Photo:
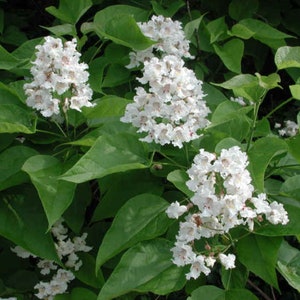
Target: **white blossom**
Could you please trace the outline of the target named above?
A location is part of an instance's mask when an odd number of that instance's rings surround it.
[[[175,218],[177,219],[183,214],[187,211],[187,206],[181,205],[180,206],[179,202],[175,201],[170,205],[166,211],[167,214],[169,218]]]
[[[187,279],[196,278],[202,273],[207,275],[218,259],[226,269],[235,268],[235,256],[232,254],[224,254],[221,248],[210,251],[210,246],[199,255],[193,247],[198,239],[209,238],[228,233],[231,229],[237,226],[246,225],[250,231],[254,230],[255,220],[261,221],[264,214],[266,220],[273,224],[287,224],[288,220],[288,215],[281,203],[267,201],[266,194],[262,193],[254,196],[254,188],[251,182],[251,177],[249,172],[246,168],[248,165],[248,157],[239,147],[235,146],[228,149],[222,149],[219,155],[200,149],[199,153],[195,156],[191,167],[187,171],[189,179],[186,183],[187,187],[195,194],[190,198],[189,213],[184,220],[179,223],[179,229],[176,239],[175,247],[172,248],[173,256],[173,261],[177,266],[191,265],[190,272],[186,274]],[[169,217],[177,217],[178,211],[182,214],[185,213],[184,209],[180,210],[180,206],[177,202],[173,202],[166,211]]]
[[[61,39],[46,36],[44,44],[36,46],[36,58],[31,69],[31,73],[33,77],[33,81],[24,85],[25,93],[27,97],[26,101],[27,105],[36,109],[45,117],[60,116],[61,110],[65,111],[69,109],[74,109],[80,111],[83,106],[90,107],[94,105],[90,102],[92,95],[92,91],[87,82],[89,75],[87,71],[87,64],[78,62],[81,55],[76,49],[76,38],[63,44]]]
[[[218,257],[219,258],[222,265],[224,266],[226,270],[230,269],[235,268],[235,257],[236,259],[235,255],[231,254],[226,255],[222,253],[220,253]]]

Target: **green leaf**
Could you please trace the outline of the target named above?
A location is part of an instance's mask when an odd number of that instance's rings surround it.
[[[68,35],[75,37],[76,35],[76,29],[74,25],[70,24],[64,24],[62,25],[58,25],[50,27],[40,26],[43,28],[47,30],[53,34],[57,36],[61,36]]]
[[[286,140],[287,144],[289,148],[289,152],[299,163],[300,161],[300,154],[299,150],[300,144],[300,135],[296,135],[296,136],[290,138]]]
[[[131,71],[126,68],[122,65],[118,64],[111,64],[107,69],[104,79],[102,83],[102,87],[105,88],[110,87],[114,87],[122,84],[128,81],[130,77]],[[116,75],[117,73],[117,77]]]
[[[237,261],[236,263],[236,267],[233,269],[225,270],[224,266],[221,269],[221,277],[222,283],[224,287],[227,291],[233,289],[245,288],[249,274],[249,272],[246,267]]]
[[[278,70],[294,67],[299,68],[300,66],[300,47],[294,47],[284,46],[277,49],[277,50],[275,54],[275,63],[277,67]]]
[[[270,237],[262,236],[251,234],[239,240],[237,244],[237,249],[238,257],[239,261],[243,264],[252,272],[274,287],[278,289],[278,285],[275,268],[277,260],[278,251],[282,241],[282,238],[274,237]]]
[[[0,133],[14,133],[14,132],[30,134],[35,133],[36,129],[36,122],[37,118],[33,114],[26,110],[16,105],[12,104],[0,104]]]
[[[263,76],[258,73],[255,73],[259,81],[258,82],[261,87],[267,90],[269,90],[278,87],[282,87],[278,84],[281,80],[280,77],[277,73],[273,73],[267,76]]]
[[[48,7],[45,9],[46,11],[64,22],[69,23],[75,25],[79,20],[92,5],[92,1],[90,0],[80,0],[74,1],[64,0],[60,0],[59,3],[59,7],[57,8],[53,6]]]
[[[234,146],[239,146],[242,150],[242,144],[234,138],[228,137],[223,139],[216,145],[215,149],[215,153],[220,154],[223,148],[224,149],[228,149]]]
[[[225,39],[228,37],[227,32],[228,28],[226,23],[225,22],[225,17],[221,17],[219,18],[214,20],[208,23],[206,27],[207,27],[207,29],[210,34],[210,42],[211,44],[217,41],[220,41]]]
[[[252,179],[252,183],[258,192],[264,192],[264,178],[265,172],[271,160],[276,156],[283,153],[287,152],[287,146],[286,142],[281,139],[274,137],[265,137],[256,141],[250,149],[248,153],[249,160],[249,164],[248,169],[250,171]]]
[[[132,291],[138,291],[146,292],[145,286],[148,292],[165,295],[173,291],[181,289],[185,282],[184,275],[181,268],[179,268],[172,263],[171,258],[171,250],[172,245],[169,241],[162,239],[156,239],[154,240],[142,242],[128,250],[122,257],[120,261],[108,279],[98,295],[98,300],[106,300],[113,299]],[[159,281],[164,282],[164,286],[159,285]],[[168,280],[168,278],[172,278],[172,280]]]
[[[82,265],[78,271],[73,271],[76,278],[80,280],[82,282],[94,288],[98,289],[104,285],[105,280],[102,273],[101,274],[101,270],[98,270],[97,275],[95,273],[95,263],[96,265],[95,259],[91,254],[87,253],[79,253],[78,255],[81,261],[82,261]]]
[[[149,169],[139,169],[137,170],[130,170],[126,172],[126,176],[124,176],[124,173],[117,173],[111,174],[100,179],[98,181],[102,196],[99,204],[96,208],[93,215],[93,221],[99,221],[105,219],[114,217],[118,211],[129,199],[134,197],[140,194],[149,193],[160,196],[163,192],[164,187],[162,181],[158,178],[154,176],[150,173]],[[111,182],[115,183],[112,186]],[[136,182],[140,183],[137,186]],[[122,193],[118,192],[122,190]]]
[[[282,236],[295,235],[299,234],[300,230],[300,225],[298,220],[300,212],[300,204],[298,199],[299,197],[295,199],[287,197],[277,196],[272,196],[272,200],[276,201],[283,204],[284,208],[288,214],[289,222],[285,225],[278,224],[276,225],[270,224],[266,224],[263,226],[259,227],[255,230],[256,234],[264,236]]]
[[[181,0],[176,0],[170,2],[167,8],[165,8],[162,6],[156,1],[151,1],[151,4],[156,15],[162,15],[166,17],[170,17],[171,18],[181,7],[185,6],[185,2]]]
[[[171,172],[170,172],[167,177],[167,180],[173,183],[178,189],[189,197],[191,197],[195,194],[193,192],[189,190],[185,182],[189,180],[188,174],[183,170],[176,170]]]
[[[95,300],[97,299],[97,295],[95,293],[88,289],[80,287],[76,287],[72,289],[71,293],[65,294],[59,294],[54,296],[54,300]]]
[[[1,56],[0,65],[0,69],[5,70],[11,70],[14,68],[16,68],[22,64],[23,64],[29,59],[19,59],[13,55],[11,54],[4,48],[0,45],[0,58]]]
[[[70,182],[63,181],[58,179],[63,170],[63,166],[59,160],[51,156],[43,155],[37,155],[29,158],[23,165],[22,170],[29,174],[32,182],[37,190],[44,208],[49,224],[49,228],[59,219],[72,202],[76,186],[76,185]]]
[[[112,95],[107,95],[98,100],[94,101],[97,105],[92,108],[88,108],[83,111],[85,116],[87,119],[87,123],[89,127],[96,127],[104,123],[108,122],[117,118],[120,119],[124,114],[127,104],[131,102],[130,100]]]
[[[15,146],[7,149],[0,154],[0,191],[10,187],[29,181],[28,175],[20,170],[26,160],[30,157],[38,154],[38,152],[31,148],[23,146]]]
[[[257,300],[259,299],[248,290],[244,289],[239,289],[223,290],[215,286],[211,285],[205,285],[198,288],[192,292],[191,297],[188,297],[187,300],[197,300],[201,299],[210,300],[241,300],[239,299],[248,300]]]
[[[143,50],[153,45],[155,42],[144,36],[136,23],[137,19],[133,17],[138,15],[138,19],[145,14],[145,11],[141,9],[125,5],[114,5],[106,8],[100,11],[95,15],[94,20],[95,32],[101,37],[111,40],[116,43],[134,49],[139,50]]]
[[[142,143],[138,141],[135,135],[121,133],[119,134],[104,136],[100,136],[96,141],[93,146],[74,166],[61,176],[61,179],[77,183],[88,181],[92,179],[104,177],[104,176],[115,173],[135,169],[140,169],[149,167],[149,161]]]
[[[170,220],[166,215],[165,211],[170,204],[162,198],[155,195],[147,194],[141,194],[131,199],[125,203],[117,213],[111,226],[104,237],[99,249],[96,262],[96,271],[105,262],[116,255],[140,241],[152,239],[162,234],[167,230]]]
[[[226,133],[226,137],[230,137],[236,139],[237,141],[241,141],[248,135],[251,125],[251,120],[246,114],[253,109],[251,106],[245,107],[240,106],[239,104],[231,101],[224,101],[216,108],[212,116],[212,122],[207,131],[217,131],[221,132]]]
[[[300,84],[295,84],[297,85],[290,85],[289,88],[293,98],[297,100],[300,100]]]
[[[48,226],[43,210],[35,190],[29,186],[23,185],[20,188],[16,187],[12,190],[8,190],[0,193],[0,234],[6,238],[30,252],[40,257],[55,261],[59,264],[59,259],[50,233],[46,233]]]
[[[212,285],[206,286],[205,285],[198,288],[192,292],[191,296],[186,299],[189,300],[197,300],[201,299],[214,300],[225,300],[225,291],[217,287]]]
[[[190,40],[192,37],[195,31],[197,32],[198,29],[202,20],[205,15],[204,13],[203,15],[202,15],[196,19],[189,22],[185,25],[184,30],[185,35],[186,39]]]
[[[294,287],[299,293],[300,291],[300,252],[298,249],[291,246],[285,241],[283,241],[279,250],[278,257],[277,268],[281,275],[286,279],[290,286]]]
[[[237,73],[241,73],[241,62],[244,52],[244,42],[239,39],[231,39],[231,40],[227,42],[223,45],[219,46],[215,44],[213,46],[217,55],[218,55],[226,67],[231,71]]]
[[[231,89],[242,88],[253,87],[257,85],[258,85],[258,79],[254,76],[250,74],[239,74],[241,75],[237,75],[226,81],[222,83],[211,83],[214,85],[219,86],[226,89]]]
[[[257,10],[259,6],[259,1],[257,0],[246,0],[242,1],[238,0],[234,0],[230,2],[228,11],[231,18],[237,21],[247,18],[252,17],[253,15]]]
[[[264,22],[256,19],[248,18],[242,20],[237,24],[232,27],[231,34],[241,37],[246,34],[246,38],[252,37],[256,39],[274,49],[276,49],[281,46],[285,45],[284,38],[291,38],[292,36],[280,31],[276,29]],[[237,30],[235,29],[238,25]]]

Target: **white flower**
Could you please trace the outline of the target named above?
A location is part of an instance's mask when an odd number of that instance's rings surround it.
[[[190,200],[189,208],[190,214],[187,215],[184,222],[180,222],[177,236],[175,246],[172,250],[173,254],[173,262],[180,266],[185,265],[191,265],[190,271],[187,275],[188,279],[193,278],[197,278],[201,273],[208,274],[213,266],[217,257],[225,269],[235,268],[235,256],[232,254],[227,255],[219,253],[220,249],[211,250],[204,247],[203,256],[197,256],[196,251],[202,251],[198,248],[196,241],[204,238],[209,238],[229,232],[233,228],[240,225],[247,225],[251,232],[254,228],[255,220],[262,220],[261,214],[264,214],[267,220],[273,224],[285,224],[289,221],[287,213],[282,204],[275,201],[270,204],[267,200],[266,194],[262,193],[255,197],[253,196],[254,188],[251,183],[251,177],[249,172],[246,168],[248,164],[248,156],[238,147],[235,146],[228,149],[223,149],[219,156],[201,149],[195,157],[191,167],[187,172],[189,179],[186,183],[187,187],[194,193]],[[169,217],[176,217],[180,214],[184,214],[185,209],[180,210],[180,205],[175,201],[168,209],[167,213]],[[197,257],[194,261],[190,259]]]
[[[190,272],[186,274],[186,277],[188,280],[192,278],[196,279],[201,275],[199,274],[203,273],[206,275],[207,275],[212,271],[205,265],[206,259],[206,257],[202,255],[198,255],[191,264]]]
[[[172,143],[175,146],[181,148],[184,142],[188,142],[199,137],[198,130],[207,127],[209,122],[206,118],[210,111],[203,99],[202,82],[196,78],[195,74],[190,70],[184,67],[184,62],[176,56],[172,55],[167,55],[160,59],[155,57],[145,62],[143,72],[143,77],[138,79],[143,85],[149,84],[148,91],[141,87],[137,88],[133,103],[127,105],[124,116],[121,119],[122,122],[130,123],[134,126],[139,128],[138,132],[146,132],[148,135],[140,140],[147,142],[153,142],[163,145]]]
[[[87,82],[89,75],[87,71],[88,66],[84,63],[78,62],[81,54],[76,51],[76,39],[62,43],[61,39],[48,36],[45,40],[44,44],[36,46],[36,59],[32,64],[31,72],[33,76],[33,81],[24,85],[25,94],[27,95],[27,105],[40,111],[43,116],[48,117],[57,116],[61,114],[61,109],[66,110],[70,108],[80,111],[83,106],[94,106],[90,101],[92,97],[92,91]],[[67,92],[72,96],[68,98],[63,94]]]
[[[37,264],[38,268],[42,269],[40,270],[41,274],[45,275],[50,273],[52,271],[50,270],[55,270],[57,269],[57,265],[52,261],[44,259],[45,260],[40,260]]]
[[[278,201],[273,201],[275,202],[271,202],[270,207],[271,209],[269,213],[267,213],[266,217],[269,222],[276,225],[277,224],[282,224],[284,225],[288,223],[289,222],[288,215],[282,204],[277,202]]]
[[[222,253],[220,253],[218,257],[219,257],[221,263],[225,268],[226,270],[230,269],[235,268],[235,257],[236,259],[235,255],[231,254],[226,255]]]
[[[169,55],[174,55],[178,57],[193,58],[189,52],[189,41],[185,37],[182,27],[181,23],[178,21],[174,21],[170,18],[168,18],[161,16],[154,16],[147,22],[143,23],[139,22],[138,25],[144,35],[153,40],[157,43],[145,50],[132,52],[130,54],[130,63],[126,68],[132,68],[140,65],[139,64],[149,60],[153,57],[154,50],[159,51],[164,54]]]
[[[178,204],[180,203],[176,201],[170,205],[166,211],[167,214],[169,218],[175,218],[177,219],[183,214],[187,211],[187,206],[182,205]]]
[[[293,121],[289,120],[288,120],[283,123],[285,123],[285,127],[281,128],[283,129],[278,130],[279,135],[282,136],[286,136],[291,137],[297,135],[299,131],[299,125]],[[281,126],[281,124],[276,123],[275,126],[275,128],[280,128]]]
[[[25,258],[29,258],[30,256],[35,257],[36,257],[36,256],[23,248],[19,246],[15,246],[14,248],[11,248],[11,251],[15,253],[18,257]]]

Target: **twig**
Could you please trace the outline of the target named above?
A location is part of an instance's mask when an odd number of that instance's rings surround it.
[[[276,300],[271,298],[265,293],[251,281],[249,280],[247,280],[247,283],[252,287],[258,292],[259,292],[264,299],[269,300]]]

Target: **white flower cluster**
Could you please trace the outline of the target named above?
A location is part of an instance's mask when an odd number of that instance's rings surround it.
[[[151,20],[147,23],[139,23],[140,27],[143,33],[149,37],[159,42],[147,50],[135,52],[131,54],[131,62],[127,67],[134,67],[141,62],[144,64],[143,77],[136,79],[142,84],[149,88],[137,87],[134,102],[127,105],[125,115],[121,118],[121,122],[130,123],[139,128],[137,132],[146,132],[148,135],[140,140],[144,141],[157,143],[163,145],[172,143],[175,146],[181,148],[184,142],[188,142],[199,137],[197,131],[206,127],[210,123],[206,118],[210,111],[203,99],[204,95],[202,88],[202,82],[197,79],[193,71],[185,67],[182,57],[190,57],[188,41],[184,37],[184,33],[178,20],[174,22],[169,18],[165,18],[161,16],[153,16]],[[154,55],[159,53],[159,58]],[[154,54],[154,49],[158,52]]]
[[[59,257],[67,268],[71,268],[78,271],[82,264],[82,262],[76,254],[76,252],[89,252],[92,248],[86,245],[86,241],[87,233],[83,233],[82,237],[75,237],[71,240],[68,236],[68,229],[62,225],[63,220],[61,219],[52,226],[51,232],[56,241],[55,246]],[[41,275],[47,275],[54,271],[56,272],[49,282],[41,281],[33,287],[39,291],[35,294],[38,299],[50,300],[54,299],[54,296],[58,294],[62,294],[66,292],[68,287],[68,283],[74,279],[75,277],[71,271],[60,268],[52,261],[44,259],[40,259],[37,264],[38,269],[39,267]],[[17,246],[11,250],[16,253],[20,257],[24,258],[33,257],[37,257],[21,247]]]
[[[299,132],[299,125],[293,121],[289,120],[285,121],[284,120],[285,127],[281,127],[282,125],[278,123],[275,124],[275,128],[279,129],[279,130],[278,131],[279,135],[281,136],[285,136],[292,137],[298,134]],[[281,128],[280,130],[279,128]]]
[[[208,275],[217,258],[226,269],[235,267],[235,256],[232,254],[226,255],[220,251],[211,251],[210,247],[203,252],[199,252],[193,249],[196,240],[203,238],[209,239],[215,236],[228,233],[230,229],[239,225],[247,225],[251,232],[254,228],[254,220],[262,222],[264,218],[273,224],[287,224],[289,220],[283,205],[275,201],[270,203],[266,199],[266,194],[260,193],[257,197],[253,196],[254,187],[252,186],[250,174],[246,168],[248,164],[248,159],[246,154],[241,151],[239,147],[235,146],[228,149],[223,149],[218,157],[214,154],[201,149],[199,153],[195,156],[194,161],[191,167],[187,172],[190,178],[186,183],[188,187],[195,194],[190,198],[191,202],[187,206],[181,205],[177,202],[171,204],[166,212],[170,218],[178,218],[186,212],[192,210],[186,217],[185,221],[181,222],[175,245],[172,249],[173,255],[173,261],[177,266],[191,265],[190,272],[185,276],[189,279],[196,278],[202,273]]]
[[[92,90],[87,83],[89,73],[85,70],[89,67],[84,63],[79,63],[79,59],[81,55],[76,49],[76,38],[63,44],[61,39],[46,36],[44,44],[36,46],[36,59],[33,63],[31,70],[33,77],[33,81],[24,85],[25,94],[27,95],[27,105],[40,111],[43,116],[48,117],[60,115],[62,109],[66,112],[69,108],[81,111],[81,107],[85,106],[89,107],[94,105],[90,101],[92,97]]]

